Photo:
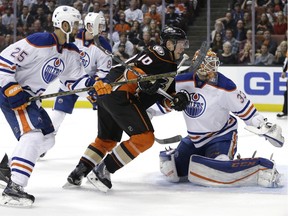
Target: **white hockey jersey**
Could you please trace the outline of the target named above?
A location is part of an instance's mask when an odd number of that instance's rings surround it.
[[[85,40],[85,31],[81,30],[78,34],[75,41],[76,46],[79,48],[80,52],[80,56],[85,69],[86,73],[91,76],[95,75],[95,74],[101,78],[105,77],[110,70],[112,65],[112,57],[106,54],[99,48],[93,43],[93,40]],[[109,44],[103,37],[99,36],[99,40],[101,44],[101,46],[111,52],[111,47]]]
[[[247,99],[244,93],[237,89],[236,84],[222,74],[218,72],[218,81],[214,83],[205,83],[197,78],[195,73],[188,73],[182,74],[176,77],[176,91],[187,91],[191,98],[191,102],[183,112],[186,124],[188,134],[196,147],[201,147],[216,137],[224,135],[233,130],[237,129],[237,121],[235,117],[229,114],[230,112],[242,119],[248,125],[252,125],[252,118],[259,113],[249,99]]]
[[[42,94],[46,89],[50,83],[54,81],[58,77],[62,83],[70,89],[86,87],[85,83],[88,77],[81,62],[78,48],[72,43],[62,45],[59,45],[56,35],[53,33],[35,33],[11,45],[0,53],[0,86],[4,86],[10,82],[17,82],[27,91],[33,96]]]

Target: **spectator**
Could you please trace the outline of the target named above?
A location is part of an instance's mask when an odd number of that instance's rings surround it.
[[[142,52],[142,51],[147,49],[148,47],[152,47],[157,44],[156,43],[156,42],[152,40],[151,41],[151,36],[149,31],[145,31],[147,32],[143,32],[143,37],[142,41],[141,38],[139,42],[136,46],[136,51],[138,52]]]
[[[139,43],[141,33],[140,30],[140,25],[138,21],[133,21],[133,24],[129,33],[128,32],[128,37],[129,41],[130,41],[135,45]]]
[[[2,44],[3,48],[5,48],[9,46],[9,45],[13,43],[13,39],[11,35],[12,34],[6,34],[4,37],[4,43]]]
[[[234,30],[234,36],[236,40],[240,42],[240,43],[246,39],[246,31],[245,31],[243,22],[240,18],[237,22],[236,27]]]
[[[223,38],[221,34],[222,33],[219,33],[217,32],[210,46],[213,52],[215,52],[219,57],[219,53],[220,55],[223,51]]]
[[[98,13],[104,17],[104,15],[103,11],[101,11],[100,3],[97,1],[95,1],[93,5],[93,11],[92,12]]]
[[[226,17],[219,18],[215,21],[220,21],[224,24],[225,30],[228,29],[234,29],[235,25],[235,20],[233,18],[231,13],[229,12],[227,12],[225,16]]]
[[[44,32],[44,30],[42,26],[41,21],[36,19],[33,24],[29,30],[29,34],[31,34],[39,32]]]
[[[45,15],[46,14],[50,13],[50,11],[48,7],[45,3],[44,0],[36,0],[32,5],[30,10],[30,14],[34,17],[37,13],[37,10],[40,6],[43,10]]]
[[[271,23],[272,26],[275,20],[276,20],[276,16],[273,5],[271,4],[269,4],[266,9],[266,14],[270,23]]]
[[[272,33],[268,30],[266,30],[263,35],[264,39],[265,40],[261,43],[264,44],[268,47],[269,54],[270,53],[274,55],[278,45],[276,41],[272,39],[271,34]]]
[[[2,24],[7,27],[11,24],[14,23],[14,15],[12,13],[12,9],[11,7],[7,7],[5,10],[5,12],[2,16]]]
[[[119,42],[117,42],[113,45],[112,50],[113,53],[117,51],[120,44],[124,44],[125,46],[125,53],[126,53],[130,56],[128,57],[132,57],[135,53],[134,47],[133,43],[128,40],[127,37],[126,33],[121,33],[119,36]]]
[[[78,0],[73,3],[73,7],[77,9],[80,13],[81,14],[83,14],[83,2],[80,0]],[[40,0],[36,0],[38,1]]]
[[[283,8],[283,12],[284,16],[286,16],[287,18],[288,14],[288,1],[286,0],[285,1],[285,3]]]
[[[118,51],[117,49],[113,54],[117,57],[124,62],[128,59],[129,59],[129,55],[125,52],[126,47],[125,49],[125,45],[124,43],[120,43],[118,47]],[[119,63],[113,60],[113,65],[117,64]]]
[[[179,14],[175,12],[175,5],[173,4],[169,4],[171,5],[168,5],[166,14],[165,15],[165,22],[167,26],[169,26],[180,27],[181,25],[181,18]]]
[[[255,61],[255,65],[272,65],[274,60],[274,55],[268,52],[268,48],[267,45],[263,44],[261,46],[261,50],[259,55],[256,57]]]
[[[54,26],[53,28],[52,15],[50,12],[46,17],[46,21],[44,22],[43,27],[44,31],[49,32],[53,32]]]
[[[214,30],[212,30],[211,35],[211,41],[214,41],[215,37],[217,33],[221,34],[221,37],[222,39],[225,34],[225,29],[224,25],[221,21],[217,21],[216,19],[214,26]],[[221,48],[222,50],[222,47]]]
[[[83,3],[84,1],[83,6],[83,13],[88,13],[93,11],[93,0],[84,0]]]
[[[131,28],[130,24],[125,21],[126,20],[125,13],[122,11],[120,11],[119,14],[119,22],[115,24],[115,28],[114,26],[115,31],[117,31],[119,33],[128,33],[131,29]]]
[[[222,65],[226,65],[237,64],[237,59],[235,54],[233,53],[232,52],[232,44],[228,41],[226,41],[223,45],[223,54],[222,52],[219,56],[219,60],[221,64]]]
[[[2,24],[2,16],[0,16],[0,36],[3,36],[7,34],[8,32],[7,27],[6,26]]]
[[[140,24],[140,30],[142,33],[143,34],[145,32],[150,31],[150,27],[151,17],[149,16],[145,16],[143,21],[144,22]]]
[[[19,18],[18,16],[18,23],[23,26],[25,25],[26,26],[29,28],[33,24],[34,20],[35,19],[31,16],[33,15],[30,15],[28,6],[23,6],[22,10],[22,14],[21,14]]]
[[[269,30],[271,32],[273,29],[273,27],[269,21],[269,20],[266,13],[262,13],[260,19],[260,20],[257,25],[256,30],[256,34],[261,35],[263,35],[264,31]]]
[[[251,29],[250,29],[246,31],[246,39],[240,43],[239,50],[240,52],[243,48],[244,49],[245,44],[248,42],[252,45],[252,40],[253,34]],[[260,49],[259,41],[255,40],[255,45],[256,49],[258,46]]]
[[[138,21],[140,23],[144,22],[143,21],[143,12],[139,9],[137,7],[137,1],[135,0],[131,0],[130,3],[130,7],[124,11],[124,12],[126,16],[126,22],[130,23],[131,25],[135,20]]]
[[[243,49],[239,52],[238,59],[238,63],[243,65],[247,65],[251,64],[253,58],[252,57],[252,45],[248,40],[245,44]]]
[[[161,14],[157,12],[157,8],[155,4],[153,4],[150,6],[150,10],[144,15],[146,16],[150,16],[152,20],[154,20],[158,26],[161,26]]]
[[[241,9],[244,13],[247,12],[251,13],[252,9],[252,0],[245,0],[242,2]],[[255,17],[257,17],[257,16],[255,13]],[[256,9],[255,12],[256,13]]]
[[[255,7],[267,7],[271,2],[271,0],[256,0]]]
[[[231,16],[232,14],[232,19],[237,23],[238,20],[243,20],[243,15],[244,15],[242,10],[241,9],[240,5],[239,3],[235,3],[234,8],[232,11]]]
[[[287,47],[287,41],[282,41],[277,48],[276,52],[275,53],[275,58],[273,64],[278,65],[284,66],[283,65],[286,57]]]
[[[243,18],[243,23],[245,31],[247,32],[248,29],[252,29],[252,25],[251,14],[249,12],[245,12]]]
[[[284,17],[284,15],[282,11],[281,11],[277,13],[276,21],[273,26],[273,33],[276,34],[285,34],[285,33],[287,29],[287,21]]]
[[[239,49],[239,45],[240,45],[239,41],[236,40],[233,36],[233,31],[230,29],[226,29],[225,33],[225,37],[223,42],[228,42],[226,41],[230,42],[231,46],[232,44],[232,48],[231,52],[236,55],[237,53],[238,55]]]
[[[272,4],[273,7],[275,12],[278,12],[283,11],[284,5],[282,1],[280,0],[272,0],[271,4]]]

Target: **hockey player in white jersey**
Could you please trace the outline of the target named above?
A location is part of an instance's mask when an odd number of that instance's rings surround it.
[[[263,158],[259,158],[233,159],[237,149],[237,120],[231,113],[243,120],[247,124],[246,128],[252,132],[264,137],[276,147],[282,147],[284,142],[282,134],[282,130],[278,125],[270,123],[256,109],[250,100],[246,97],[244,93],[237,88],[234,82],[217,71],[219,64],[219,60],[216,54],[210,50],[199,68],[196,72],[182,74],[176,77],[176,91],[186,93],[190,99],[190,103],[183,112],[188,134],[174,150],[164,151],[160,151],[160,169],[168,181],[175,182],[188,180],[193,183],[206,186],[218,186],[222,187],[259,185],[265,187],[280,187],[282,183],[280,178],[281,176],[277,171],[275,167],[274,161]],[[192,60],[196,60],[199,54],[197,50]]]
[[[85,29],[80,30],[76,37],[75,44],[79,48],[80,52],[81,59],[87,74],[92,77],[96,75],[101,78],[105,77],[109,71],[112,65],[112,57],[106,54],[99,48],[98,48],[94,42],[94,37],[98,37],[102,47],[107,50],[111,52],[112,49],[109,43],[101,36],[98,35],[107,28],[106,26],[104,17],[97,13],[91,12],[85,16],[84,23]],[[79,96],[75,94],[71,95],[63,96],[58,96],[55,101],[51,118],[56,132],[58,130],[65,117],[67,113],[71,114],[74,108],[74,106]],[[93,104],[93,109],[97,109],[96,101],[93,97],[89,96],[86,98]],[[60,91],[67,91],[67,88],[62,84],[60,84]]]
[[[78,24],[81,18],[79,11],[72,7],[68,6],[59,6],[54,10],[52,19],[55,30],[53,33],[35,33],[9,46],[0,53],[0,103],[1,109],[9,124],[18,142],[11,156],[11,178],[9,178],[8,183],[2,194],[0,204],[12,206],[31,206],[35,199],[33,195],[24,192],[24,188],[27,184],[36,162],[39,156],[51,148],[55,144],[54,133],[54,128],[51,120],[47,113],[41,106],[41,101],[29,101],[30,97],[41,95],[52,81],[58,77],[64,85],[71,89],[82,88],[95,85],[95,90],[103,89],[104,83],[100,80],[96,82],[87,75],[81,62],[78,48],[71,42],[75,36],[78,30]]]

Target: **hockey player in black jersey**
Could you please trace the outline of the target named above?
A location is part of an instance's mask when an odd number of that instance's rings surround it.
[[[154,130],[151,122],[145,110],[158,101],[168,101],[163,95],[163,91],[171,95],[169,103],[173,109],[181,111],[185,108],[189,100],[187,95],[182,92],[175,94],[175,83],[172,77],[159,79],[154,82],[148,81],[130,84],[121,85],[111,88],[110,82],[122,81],[148,75],[167,73],[178,70],[176,61],[180,58],[185,48],[189,47],[185,32],[179,28],[173,27],[166,27],[161,34],[162,44],[150,47],[127,62],[134,69],[131,70],[121,65],[114,67],[106,77],[100,81],[96,82],[99,86],[96,93],[98,104],[98,134],[94,142],[89,145],[80,160],[78,164],[68,177],[68,183],[75,185],[80,185],[82,178],[87,176],[89,181],[100,190],[106,191],[112,187],[110,175],[130,162],[143,152],[150,148],[154,142]],[[116,144],[121,141],[123,131],[131,137],[118,145]]]

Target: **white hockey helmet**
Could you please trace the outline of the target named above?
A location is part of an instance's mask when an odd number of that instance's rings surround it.
[[[71,34],[73,30],[74,25],[76,24],[78,25],[81,20],[81,16],[80,12],[76,9],[70,6],[58,6],[54,11],[52,17],[53,26],[61,29],[61,31],[67,35],[67,43],[69,40],[69,34]],[[62,24],[64,21],[68,23],[70,27],[70,31],[68,32],[64,31],[62,27]]]
[[[106,27],[105,18],[101,15],[99,13],[89,12],[85,17],[84,21],[85,29],[94,36],[95,36],[102,32],[106,30]],[[87,25],[90,24],[90,26]]]

